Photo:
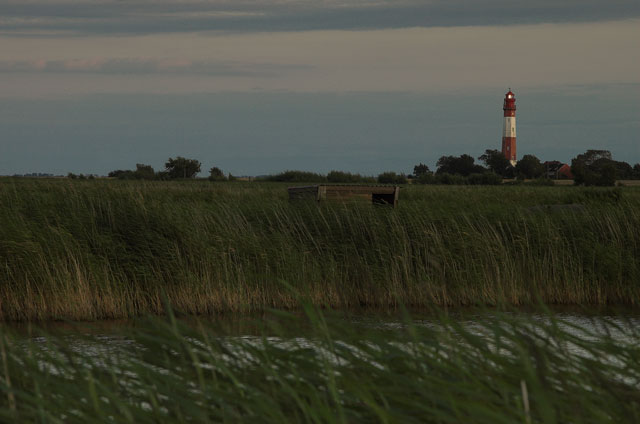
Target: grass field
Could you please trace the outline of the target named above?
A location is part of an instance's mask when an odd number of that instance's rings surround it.
[[[640,180],[618,180],[616,183],[617,185],[626,186],[640,186]],[[556,185],[562,185],[566,186],[569,185],[573,185],[573,180],[555,180],[554,183]]]
[[[413,308],[432,305],[523,304],[540,301],[552,304],[637,304],[640,300],[640,190],[634,187],[600,188],[508,186],[409,186],[401,191],[398,209],[351,203],[321,204],[309,203],[289,204],[285,185],[275,183],[139,182],[92,180],[33,180],[0,178],[0,317],[5,320],[118,318],[163,311],[162,297],[166,296],[178,312],[196,314],[296,307],[300,292],[313,304],[336,308],[394,308],[399,302]]]

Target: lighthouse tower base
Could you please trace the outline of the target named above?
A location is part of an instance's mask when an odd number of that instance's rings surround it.
[[[509,133],[509,135],[513,134],[515,136],[503,136],[502,141],[502,154],[507,158],[513,167],[517,162],[516,148],[515,125],[515,118],[509,119],[505,118],[505,124],[505,129],[504,133]]]

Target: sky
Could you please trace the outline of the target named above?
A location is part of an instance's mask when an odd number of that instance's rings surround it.
[[[533,154],[544,160],[568,161],[589,148],[610,149],[615,159],[640,163],[640,1],[629,0],[283,0],[0,0],[0,176],[36,172],[105,174],[114,169],[133,169],[136,163],[150,164],[159,171],[169,157],[182,156],[201,160],[204,176],[212,165],[236,175],[262,175],[294,168],[325,173],[334,169],[373,175],[383,171],[410,172],[419,161],[433,168],[439,156],[467,154],[477,157],[487,149],[501,149],[502,101],[509,87],[516,93],[518,156]]]

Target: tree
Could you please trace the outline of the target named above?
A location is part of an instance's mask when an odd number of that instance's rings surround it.
[[[572,160],[572,166],[574,162],[582,164],[586,166],[590,166],[595,162],[601,159],[605,159],[612,160],[612,156],[610,151],[606,150],[596,150],[590,149],[584,153],[579,155]]]
[[[482,173],[486,171],[484,167],[474,164],[475,161],[473,157],[465,154],[458,157],[454,156],[442,156],[437,162],[437,174],[441,174],[445,173],[452,174],[458,174],[466,177],[472,173]]]
[[[633,179],[640,179],[640,163],[638,163],[633,166]]]
[[[617,177],[617,172],[616,167],[614,163],[605,163],[600,169],[600,175],[595,185],[608,186],[612,186],[615,184]]]
[[[512,178],[514,175],[514,171],[513,167],[510,162],[503,153],[497,150],[487,149],[484,154],[478,157],[487,167],[491,171],[505,178]]]
[[[543,176],[545,172],[545,168],[537,157],[533,155],[524,155],[517,163],[515,167],[516,174],[520,177],[530,179],[539,178]]]
[[[574,185],[600,185],[605,186],[610,185],[614,185],[617,177],[617,162],[613,160],[610,152],[605,150],[590,150],[572,159],[571,170],[574,176]]]
[[[170,157],[165,164],[166,172],[166,177],[172,179],[185,178],[194,178],[201,169],[201,163],[194,159],[189,159],[179,156],[174,159]]]
[[[413,173],[416,178],[419,178],[425,175],[430,174],[432,173],[427,165],[421,163],[413,167],[414,168]]]
[[[134,178],[139,179],[151,180],[155,178],[155,173],[153,168],[149,165],[139,164],[140,163],[136,164],[136,171],[134,171]]]
[[[224,181],[227,179],[224,173],[220,168],[216,167],[212,167],[210,170],[210,174],[209,179],[211,181]]]
[[[622,161],[615,161],[615,165],[617,177],[619,179],[633,179],[634,177],[634,172],[633,168],[629,163]]]

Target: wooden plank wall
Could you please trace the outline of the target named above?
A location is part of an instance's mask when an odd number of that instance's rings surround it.
[[[339,201],[354,200],[362,200],[377,204],[388,204],[393,206],[397,206],[400,186],[372,186],[350,185],[317,185],[315,186],[293,187],[288,188],[290,200],[297,199],[314,199],[318,201],[327,200]]]

